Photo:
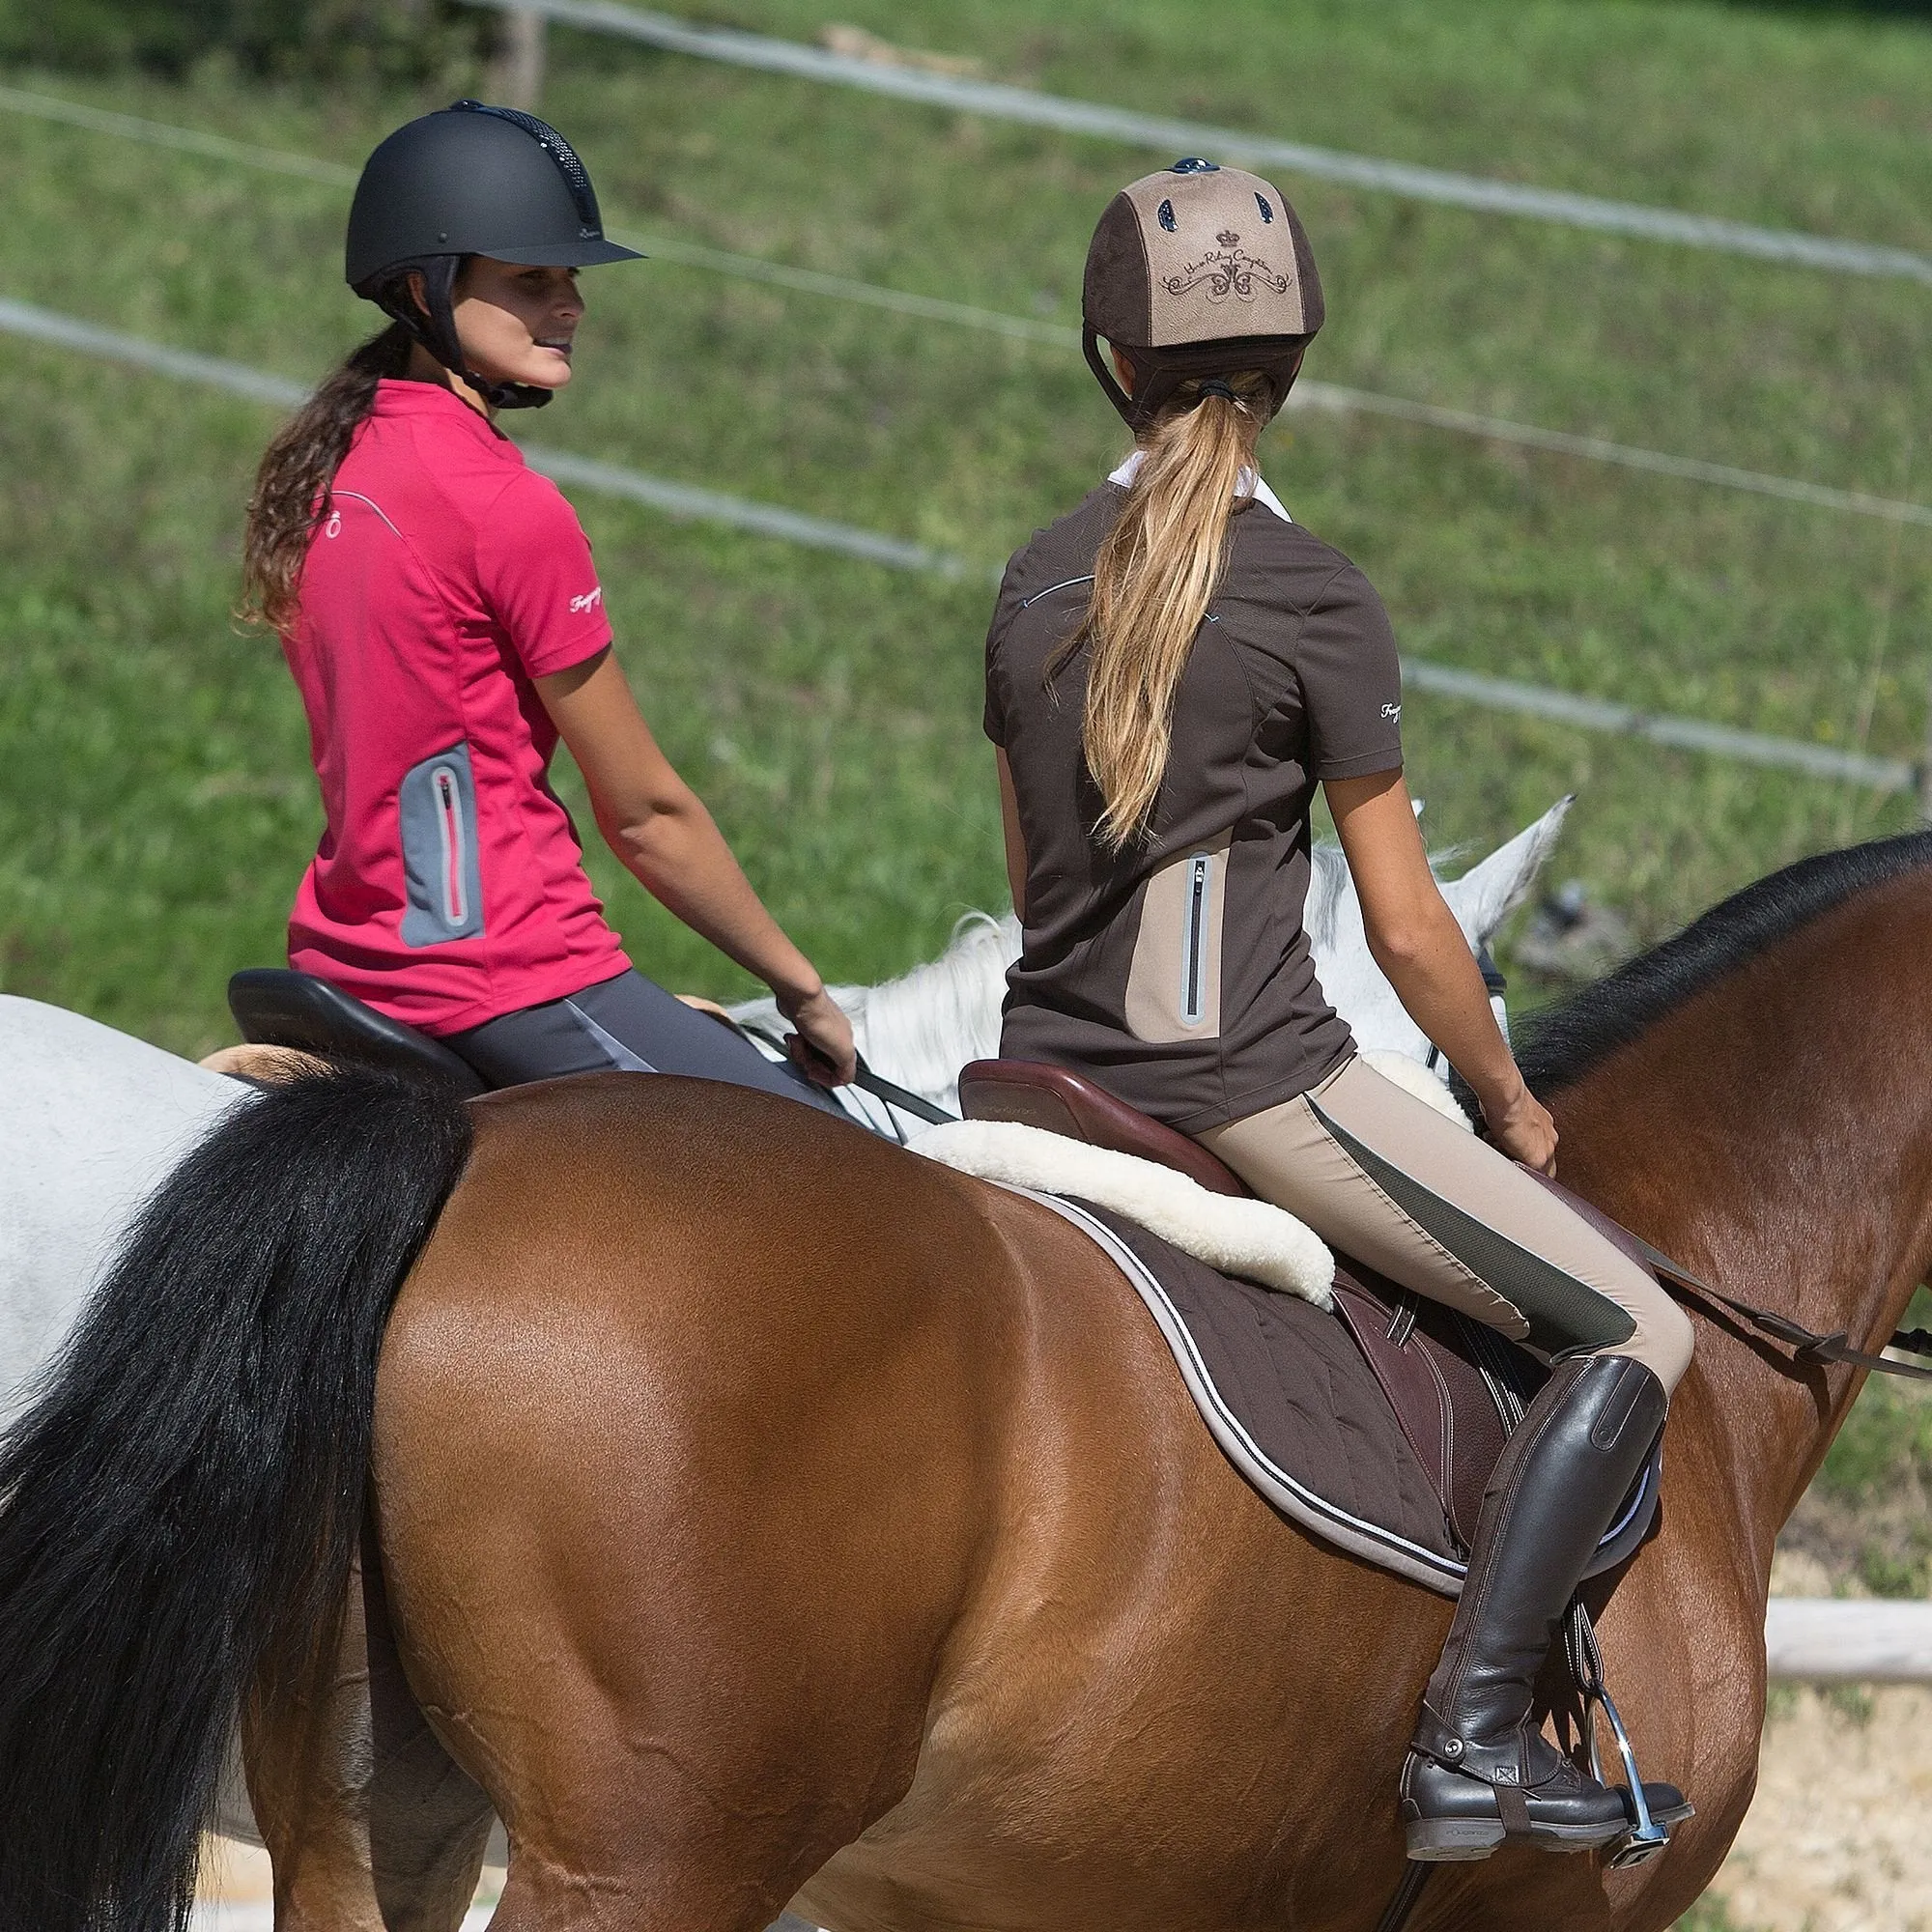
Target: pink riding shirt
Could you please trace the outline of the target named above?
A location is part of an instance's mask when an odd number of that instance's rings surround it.
[[[306,707],[327,829],[298,890],[290,926],[289,960],[393,1017],[435,1034],[451,1034],[616,976],[629,965],[584,873],[577,832],[547,778],[558,735],[531,682],[594,657],[612,638],[586,539],[570,505],[503,435],[448,391],[432,384],[384,380],[333,481],[329,513],[310,541],[297,615],[283,645]]]

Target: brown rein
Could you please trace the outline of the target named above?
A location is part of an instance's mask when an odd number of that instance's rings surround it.
[[[1632,1236],[1666,1288],[1678,1293],[1680,1299],[1703,1298],[1776,1340],[1794,1347],[1793,1366],[1842,1362],[1875,1372],[1915,1378],[1932,1379],[1932,1366],[1900,1362],[1851,1347],[1847,1330],[1825,1334],[1813,1331],[1786,1316],[1761,1309],[1719,1292],[1639,1237]],[[1932,1329],[1895,1330],[1887,1347],[1932,1360]]]

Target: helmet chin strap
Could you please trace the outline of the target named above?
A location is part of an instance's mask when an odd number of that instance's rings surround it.
[[[443,366],[497,410],[533,409],[548,406],[554,392],[542,386],[486,379],[468,367],[454,320],[454,288],[464,258],[442,254],[404,266],[401,271],[371,297]],[[427,316],[415,301],[410,279],[411,271],[421,274]]]
[[[1083,350],[1090,367],[1116,410],[1139,438],[1187,382],[1213,382],[1227,394],[1224,379],[1229,371],[1255,368],[1267,379],[1272,395],[1265,421],[1280,412],[1300,370],[1309,337],[1240,339],[1157,348],[1132,347],[1122,351],[1132,357],[1137,384],[1131,396],[1123,390],[1102,354],[1099,337],[1090,322],[1083,324]]]

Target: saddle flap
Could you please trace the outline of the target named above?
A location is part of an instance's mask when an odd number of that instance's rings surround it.
[[[286,969],[246,969],[231,977],[227,1003],[244,1040],[251,1043],[295,1048],[328,1057],[342,1058],[437,1079],[468,1095],[484,1092],[486,1084],[462,1058],[431,1037],[381,1013],[319,978]]]
[[[1464,1551],[1471,1546],[1486,1486],[1504,1444],[1506,1430],[1494,1394],[1471,1352],[1483,1344],[1454,1313],[1424,1302],[1356,1263],[1339,1264],[1333,1292],[1337,1308],[1387,1399],[1404,1436],[1435,1485],[1455,1538]],[[1520,1384],[1529,1377],[1510,1375],[1526,1402]]]
[[[1211,1193],[1248,1198],[1252,1191],[1223,1162],[1195,1141],[1122,1102],[1077,1073],[1051,1064],[1010,1060],[983,1060],[971,1063],[960,1073],[958,1087],[962,1115],[969,1120],[1011,1122],[1056,1133],[1177,1170]]]
[[[1149,1231],[1134,1211],[1036,1192],[1034,1199],[1090,1233],[1122,1269],[1159,1329],[1209,1433],[1234,1465],[1276,1510],[1348,1553],[1448,1595],[1457,1594],[1507,1430],[1548,1377],[1544,1365],[1501,1336],[1454,1311],[1405,1295],[1381,1276],[1349,1260],[1336,1264],[1330,1306],[1231,1276]],[[1655,1451],[1585,1570],[1586,1577],[1611,1573],[1632,1556],[1656,1523],[1662,1449]],[[1029,1192],[1037,1183],[1001,1176]]]
[[[1471,1548],[1485,1493],[1510,1432],[1498,1392],[1511,1391],[1519,1407],[1526,1407],[1548,1376],[1542,1363],[1507,1339],[1452,1310],[1414,1297],[1358,1263],[1339,1259],[1333,1290],[1335,1306],[1387,1401],[1404,1438],[1435,1485],[1454,1538],[1464,1553]],[[1655,1520],[1662,1466],[1661,1441],[1644,1465],[1584,1574],[1587,1579],[1617,1567],[1647,1538]]]

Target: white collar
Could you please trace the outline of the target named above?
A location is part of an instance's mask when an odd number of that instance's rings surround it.
[[[1292,523],[1293,519],[1273,491],[1254,469],[1244,469],[1239,474],[1236,493],[1251,495],[1253,498],[1286,522]],[[1144,460],[1145,452],[1137,447],[1120,467],[1110,474],[1108,481],[1122,487],[1130,487]]]

